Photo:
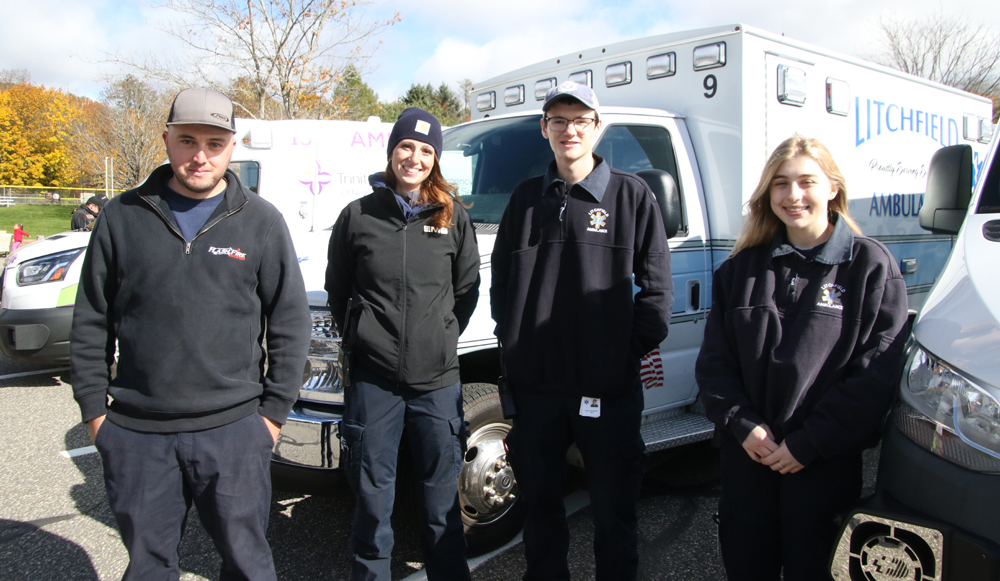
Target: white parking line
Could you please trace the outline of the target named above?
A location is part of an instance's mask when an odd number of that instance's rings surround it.
[[[10,379],[34,375],[43,374],[47,374],[66,371],[70,369],[67,367],[65,368],[58,368],[25,372],[4,375],[0,376],[0,381]]]
[[[513,539],[501,547],[490,552],[468,560],[470,571],[475,569],[493,557],[506,551],[516,545],[522,542],[522,534],[520,531]],[[589,494],[584,490],[579,490],[564,498],[564,504],[567,517],[590,504]],[[403,579],[403,581],[426,581],[427,575],[425,571],[420,570]]]
[[[84,455],[92,454],[97,452],[96,446],[89,446],[66,451],[60,451],[59,454],[66,458],[71,458]]]

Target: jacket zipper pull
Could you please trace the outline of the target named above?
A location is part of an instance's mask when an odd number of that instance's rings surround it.
[[[186,241],[185,244],[185,254],[188,255],[190,254],[191,248],[191,243],[190,241]]]
[[[790,282],[789,290],[790,298],[794,299],[795,295],[795,291],[797,282],[797,275],[794,275]]]
[[[568,192],[563,198],[559,213],[559,221],[562,222],[564,213],[568,204]]]

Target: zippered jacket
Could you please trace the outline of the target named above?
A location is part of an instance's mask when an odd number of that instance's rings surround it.
[[[837,220],[831,237],[813,260],[807,260],[788,243],[782,228],[771,243],[747,249],[726,260],[713,275],[713,305],[707,320],[704,341],[696,365],[696,378],[708,419],[742,443],[756,425],[768,425],[777,443],[785,442],[792,455],[804,466],[823,458],[858,452],[876,442],[899,381],[908,312],[906,285],[891,254],[880,242],[854,234],[843,220]]]
[[[438,231],[431,226],[430,218],[440,206],[426,206],[407,222],[393,191],[381,183],[381,173],[370,177],[374,192],[352,202],[342,210],[331,235],[325,286],[332,315],[338,328],[347,332],[345,340],[354,346],[355,363],[394,383],[429,392],[459,382],[458,337],[466,327],[478,301],[480,258],[474,230],[468,213],[458,202],[454,202],[453,224]]]
[[[584,180],[571,186],[559,178],[554,160],[545,175],[526,180],[517,186],[502,217],[492,256],[491,310],[502,346],[506,378],[512,388],[564,395],[613,398],[639,386],[640,359],[667,336],[673,297],[669,250],[662,219],[652,192],[640,177],[610,167],[601,157],[595,155],[595,168]]]
[[[109,201],[97,219],[84,262],[76,301],[71,338],[71,375],[74,394],[86,421],[107,413],[109,421],[131,430],[151,432],[195,431],[220,426],[257,412],[279,423],[284,423],[299,390],[310,340],[311,320],[300,269],[284,218],[272,205],[245,189],[233,172],[227,171],[225,197],[194,238],[185,242],[162,193],[173,173],[169,165],[158,167],[142,185]],[[118,343],[117,373],[112,380],[110,370]]]

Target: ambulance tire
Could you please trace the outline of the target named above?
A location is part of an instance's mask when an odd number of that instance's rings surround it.
[[[503,545],[514,537],[523,528],[523,508],[512,469],[507,463],[503,440],[510,429],[511,421],[503,418],[496,385],[484,383],[463,384],[463,401],[466,425],[468,433],[462,467],[458,481],[460,501],[467,542],[471,554],[480,554]]]

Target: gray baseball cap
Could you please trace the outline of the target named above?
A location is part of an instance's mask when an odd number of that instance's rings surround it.
[[[208,125],[228,130],[235,133],[235,121],[232,102],[228,97],[217,91],[207,88],[192,88],[181,91],[174,99],[166,125],[193,124]]]
[[[599,107],[598,100],[595,93],[591,87],[572,81],[564,81],[564,82],[548,90],[542,110],[546,112],[556,101],[560,97],[566,96],[576,100],[593,110],[597,111]]]

